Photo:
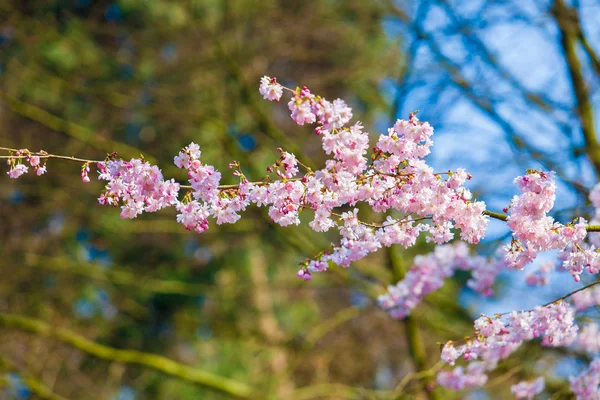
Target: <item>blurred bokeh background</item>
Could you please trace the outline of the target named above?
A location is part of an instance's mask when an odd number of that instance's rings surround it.
[[[289,119],[287,106],[263,101],[257,91],[259,78],[266,74],[288,86],[305,85],[328,98],[344,98],[373,136],[386,130],[394,120],[416,110],[437,129],[431,162],[439,171],[465,167],[475,176],[470,188],[496,211],[506,206],[514,193],[512,179],[529,167],[555,170],[560,183],[556,217],[563,222],[591,212],[586,196],[600,171],[600,144],[597,138],[600,91],[600,3],[596,0],[479,1],[475,0],[318,0],[8,0],[0,1],[0,146],[98,159],[115,150],[124,158],[143,156],[163,169],[164,174],[184,182],[185,176],[171,163],[178,150],[193,141],[202,147],[203,160],[223,171],[227,184],[236,181],[226,173],[228,161],[239,160],[248,176],[261,178],[282,147],[314,167],[324,160],[318,137],[307,127],[299,127]],[[458,394],[433,388],[432,374],[439,360],[439,342],[467,336],[478,313],[526,308],[562,294],[575,285],[561,277],[535,292],[524,287],[524,272],[502,273],[493,298],[484,300],[462,287],[468,275],[455,275],[404,321],[392,320],[375,306],[374,298],[402,277],[415,256],[432,250],[425,242],[409,250],[384,250],[346,270],[336,268],[305,283],[294,276],[299,262],[336,242],[336,233],[316,234],[305,226],[284,229],[272,225],[263,209],[248,210],[237,225],[212,227],[201,235],[185,231],[174,219],[174,209],[145,215],[135,220],[120,220],[118,210],[97,205],[101,182],[81,183],[78,164],[49,160],[47,175],[0,180],[0,399],[224,399],[239,396],[282,399],[509,398],[511,384],[544,373],[552,398],[571,398],[562,375],[576,370],[585,357],[568,351],[544,352],[533,342],[503,363],[482,391]],[[489,238],[476,250],[490,256],[507,234],[502,224],[492,222]]]

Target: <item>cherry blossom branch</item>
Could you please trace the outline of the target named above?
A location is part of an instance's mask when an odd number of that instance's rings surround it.
[[[92,164],[96,164],[104,161],[85,159],[76,157],[53,154],[48,153],[42,150],[37,152],[30,152],[25,149],[17,149],[4,147],[0,147],[0,151],[7,151],[11,152],[28,151],[30,155],[18,155],[0,156],[0,159],[25,159],[33,155],[37,156],[41,159],[60,159],[70,161],[80,162]],[[404,174],[400,172],[395,174],[382,172],[384,171],[374,170],[375,173],[371,175],[364,175],[358,179],[365,179],[375,177],[379,175],[393,177],[395,178],[409,176],[409,174]],[[488,210],[484,210],[483,214],[495,219],[506,222],[508,220],[508,216],[502,213]],[[238,189],[240,184],[229,184],[227,185],[219,185],[217,189],[222,190]],[[589,232],[600,232],[600,225],[587,225],[585,229]],[[267,185],[271,182],[256,181],[251,183],[258,186]],[[180,188],[185,189],[192,189],[192,185],[180,185]],[[303,178],[291,178],[286,181],[297,181]],[[436,175],[449,174],[446,172],[433,173]],[[297,162],[308,170],[310,170],[310,168],[299,162]]]
[[[600,284],[600,279],[591,283],[569,293],[561,297],[544,304],[545,305],[539,306],[542,308],[547,308],[559,304],[563,302],[574,295],[578,293],[586,290]],[[515,311],[508,311],[510,312],[498,313],[494,314],[494,317],[499,318],[503,316],[510,315]],[[464,337],[464,338],[450,341],[454,343],[459,343],[463,341],[467,341],[471,340],[471,337]],[[520,314],[523,313],[529,313],[536,312],[538,309],[528,309],[516,312]],[[446,343],[439,343],[438,341],[438,345],[442,346]]]
[[[508,221],[508,215],[498,212],[490,211],[488,210],[484,210],[483,214],[495,219],[505,222]],[[586,225],[585,227],[587,232],[600,232],[600,225]]]
[[[0,151],[17,152],[25,152],[29,155],[1,155],[0,159],[26,159],[32,156],[37,156],[41,159],[58,159],[89,164],[97,164],[105,161],[87,159],[70,156],[51,154],[41,150],[37,152],[32,152],[26,149],[17,149],[4,147],[0,147]],[[372,178],[379,175],[397,178],[411,176],[400,172],[394,174],[381,171],[375,169],[374,174],[361,176],[356,180]],[[483,214],[495,219],[505,222],[508,220],[508,215],[498,212],[488,210],[484,210]],[[226,185],[220,185],[216,188],[221,191],[235,189],[239,189],[240,184],[228,184]],[[600,225],[586,225],[587,232],[600,232]],[[257,186],[266,186],[272,182],[255,181],[250,183]],[[191,185],[179,185],[183,189],[193,189]],[[311,168],[306,166],[298,161],[298,164],[304,167],[308,171],[312,171]],[[285,181],[298,181],[304,178],[290,178]],[[382,225],[366,224],[367,226],[376,227],[381,227]],[[447,172],[438,172],[433,175],[439,175],[448,174]]]

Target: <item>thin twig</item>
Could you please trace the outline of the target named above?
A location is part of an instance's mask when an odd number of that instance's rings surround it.
[[[29,155],[23,155],[19,156],[15,155],[4,156],[0,156],[0,159],[24,159],[29,157],[32,155],[38,156],[41,159],[51,159],[49,158],[57,159],[61,159],[92,164],[98,163],[104,161],[93,160],[78,158],[71,156],[56,155],[47,153],[43,151],[38,152],[29,152]],[[10,148],[0,147],[0,151],[6,151],[15,152],[24,150],[29,151],[26,149],[14,149]]]

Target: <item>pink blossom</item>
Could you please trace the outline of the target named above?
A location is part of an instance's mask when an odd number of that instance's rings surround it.
[[[546,214],[551,210],[554,204],[556,187],[553,177],[553,173],[531,171],[524,176],[516,177],[515,182],[521,190],[521,195],[514,197],[511,203],[507,224],[512,231],[514,239],[510,246],[505,247],[505,258],[511,268],[522,269],[536,258],[538,253],[550,250],[562,250],[563,267],[572,274],[575,280],[579,281],[579,275],[586,269],[595,274],[597,254],[594,247],[589,247],[582,243],[586,236],[586,222],[583,218],[579,218],[576,224],[562,225]]]
[[[314,231],[319,232],[323,232],[327,231],[335,225],[334,221],[330,218],[331,214],[324,208],[320,208],[315,211],[315,216],[312,222],[309,223],[309,225]]]
[[[289,109],[292,113],[291,114],[292,119],[299,125],[303,125],[306,123],[314,123],[316,120],[316,115],[313,113],[310,101],[305,101],[300,98],[293,98],[288,104]]]
[[[39,166],[40,162],[40,157],[35,155],[33,155],[29,157],[29,162],[32,167],[34,167]]]
[[[284,167],[284,178],[292,178],[299,172],[298,165],[295,155],[287,152],[283,152],[281,159],[281,163]]]
[[[353,116],[351,108],[341,99],[337,99],[332,102],[322,99],[318,105],[316,113],[323,128],[328,130],[341,128],[349,122]]]
[[[468,248],[464,242],[458,242],[453,245],[441,245],[436,247],[433,253],[423,256],[415,257],[414,264],[407,273],[404,279],[393,286],[389,286],[386,294],[379,296],[378,304],[395,318],[405,318],[419,304],[426,295],[438,289],[444,284],[444,280],[453,275],[456,270],[464,270],[471,271],[471,277],[466,284],[477,292],[487,296],[492,295],[492,286],[498,273],[505,268],[505,264],[498,260],[488,260],[482,257],[469,255]],[[386,246],[394,243],[394,241],[380,235],[379,241]],[[396,225],[390,225],[383,230],[391,229]],[[410,245],[415,244],[410,242],[405,244]]]
[[[121,218],[135,218],[144,211],[149,212],[154,212],[167,207],[176,205],[180,185],[171,180],[165,181],[159,168],[139,159],[133,159],[129,161],[117,160],[111,160],[106,163],[98,163],[99,179],[108,181],[104,191],[99,199],[100,204],[122,204]],[[86,168],[85,166],[81,177],[87,176]]]
[[[441,353],[441,360],[446,363],[450,365],[455,365],[455,362],[461,354],[454,346],[451,340],[444,345],[444,346]]]
[[[263,76],[260,81],[260,86],[259,91],[262,96],[267,100],[272,101],[279,101],[283,93],[283,89],[281,85],[277,83],[276,78],[271,78],[267,76]]]
[[[540,377],[530,382],[523,381],[511,386],[511,391],[515,396],[516,399],[525,399],[530,400],[543,391],[545,386],[545,381],[543,377]]]
[[[564,302],[558,302],[545,307],[537,307],[531,311],[513,312],[503,321],[498,317],[483,316],[474,322],[475,332],[474,336],[463,345],[456,348],[456,354],[462,354],[464,359],[469,363],[466,369],[475,364],[477,369],[482,369],[482,373],[494,369],[499,362],[512,354],[525,341],[540,338],[543,346],[555,347],[568,346],[574,343],[577,335],[578,327],[574,323],[574,309]],[[462,367],[457,367],[451,372],[441,370],[438,374],[438,380],[448,387],[461,389],[469,386],[465,383],[452,385],[450,378],[455,377],[460,383],[463,375]],[[444,361],[452,365],[456,361],[456,357],[448,357],[449,351],[444,354]],[[452,342],[444,347],[453,346]]]
[[[556,267],[554,263],[550,261],[547,261],[542,263],[537,271],[533,272],[529,272],[526,276],[526,283],[531,286],[543,286],[548,284],[549,280],[548,275],[556,269]]]
[[[600,329],[596,323],[589,323],[582,328],[579,333],[574,347],[579,350],[582,350],[588,353],[593,354],[600,352]]]
[[[34,168],[37,175],[38,176],[40,176],[47,172],[46,165],[40,166],[39,165]]]
[[[194,230],[200,234],[208,228],[208,218],[210,214],[209,211],[208,206],[201,204],[198,201],[194,200],[186,204],[179,202],[176,203],[176,208],[179,213],[177,216],[177,222],[182,223],[187,230]]]
[[[450,371],[441,370],[437,375],[437,382],[441,386],[455,390],[459,390],[476,387],[482,387],[486,383],[488,378],[485,372],[484,364],[480,362],[471,362],[466,369],[461,366],[457,367]]]
[[[81,177],[83,182],[85,183],[89,183],[90,181],[88,174],[90,170],[89,165],[89,163],[87,163],[83,165],[81,172]]]
[[[571,388],[577,399],[582,400],[597,400],[600,396],[600,359],[594,359],[590,364],[589,368],[576,377],[570,377]]]
[[[22,164],[15,164],[7,173],[7,175],[11,178],[15,179],[28,172],[28,168],[26,165]]]
[[[574,305],[577,311],[581,311],[594,306],[600,305],[600,286],[596,286],[580,291],[572,295],[570,298]]]
[[[308,281],[312,279],[310,272],[304,269],[300,269],[297,273],[297,276],[302,279],[306,281]]]

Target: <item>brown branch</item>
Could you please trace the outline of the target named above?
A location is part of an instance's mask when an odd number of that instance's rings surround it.
[[[592,66],[596,74],[600,77],[600,58],[588,41],[583,31],[579,14],[579,10],[575,7],[571,8],[572,16],[571,21],[577,33],[577,37],[587,54],[590,60]]]
[[[600,144],[595,133],[594,111],[587,85],[583,75],[583,68],[577,54],[576,50],[579,33],[577,14],[570,7],[566,6],[563,0],[555,0],[551,11],[557,23],[560,33],[560,38],[573,88],[574,93],[577,100],[577,108],[584,138],[586,152],[596,171],[597,175],[600,175]]]

